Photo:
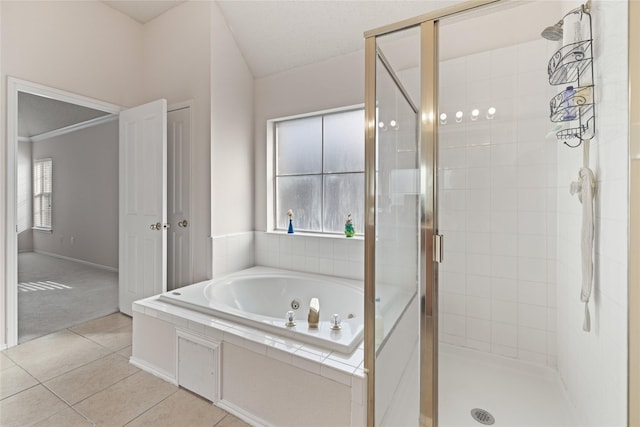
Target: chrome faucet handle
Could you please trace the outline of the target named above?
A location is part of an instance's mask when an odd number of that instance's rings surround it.
[[[341,322],[340,318],[338,314],[333,314],[332,318],[331,327],[329,327],[333,330],[340,330],[341,328]]]
[[[290,327],[292,327],[296,325],[295,318],[295,312],[291,310],[287,312],[286,317],[287,322],[286,320],[285,326]]]

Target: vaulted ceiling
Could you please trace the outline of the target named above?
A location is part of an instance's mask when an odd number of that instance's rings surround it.
[[[447,7],[460,1],[426,0],[211,0],[217,2],[251,71],[256,78],[315,63],[363,49],[365,31]],[[515,1],[502,3],[503,13],[493,14],[486,11],[474,14],[482,18],[473,20],[475,27],[465,26],[465,32],[483,37],[466,37],[462,40],[455,22],[443,28],[440,53],[452,57],[493,48],[501,43],[505,44],[537,38],[541,29],[557,21],[560,2],[537,2]],[[142,24],[150,21],[186,1],[126,0],[109,1],[103,0],[105,4],[129,16]],[[20,98],[21,108],[30,108],[30,117],[35,117],[51,100]],[[55,127],[52,117],[43,128],[36,129],[31,125],[23,124],[20,136],[30,136],[42,133],[45,127]],[[67,105],[59,109],[61,115],[56,119],[58,123],[67,126],[74,111]],[[80,122],[96,116],[96,111],[84,111],[81,107],[74,112],[79,115],[75,122]],[[528,21],[540,22],[529,26],[533,31],[526,30],[520,25],[524,16]],[[36,101],[43,102],[42,107],[36,107]]]
[[[286,70],[322,61],[340,55],[364,49],[364,32],[385,25],[433,11],[452,4],[454,1],[362,0],[324,1],[320,0],[298,1],[253,1],[217,0],[222,12],[247,62],[255,77],[260,77]]]

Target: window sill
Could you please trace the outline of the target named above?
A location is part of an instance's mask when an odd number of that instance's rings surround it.
[[[42,232],[46,232],[51,233],[53,232],[52,228],[34,227],[32,227],[32,230]]]
[[[286,231],[282,230],[274,230],[270,231],[266,231],[263,233],[274,235],[286,235],[294,237],[297,236],[312,237],[333,239],[352,240],[364,240],[364,235],[358,234],[354,236],[349,238],[342,234],[315,233],[311,232],[297,232],[290,234]]]

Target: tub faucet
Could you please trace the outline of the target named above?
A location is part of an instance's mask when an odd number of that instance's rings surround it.
[[[309,304],[308,320],[308,324],[309,328],[318,328],[320,313],[320,309],[319,302],[318,298],[312,298]]]

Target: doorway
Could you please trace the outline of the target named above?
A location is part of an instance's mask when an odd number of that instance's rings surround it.
[[[18,92],[17,207],[16,211],[18,250],[18,342],[22,342],[99,317],[118,311],[117,291],[118,285],[118,239],[111,230],[118,228],[118,127],[116,115],[24,92]]]
[[[19,152],[18,141],[19,97],[25,95],[39,97],[49,102],[64,104],[76,109],[95,112],[96,116],[102,116],[117,128],[117,118],[122,109],[121,107],[41,85],[12,78],[8,78],[8,119],[7,124],[8,146],[7,169],[7,202],[9,207],[7,215],[7,230],[19,230],[20,218],[18,204],[18,166]],[[174,227],[177,232],[169,238],[176,242],[174,253],[180,255],[175,257],[178,268],[174,268],[172,287],[178,287],[190,283],[192,275],[190,231],[189,217],[191,210],[190,191],[191,185],[190,172],[191,156],[190,152],[191,136],[191,102],[174,105],[164,123],[174,127],[174,131],[170,132],[169,147],[174,147],[169,159],[180,158],[179,167],[174,161],[172,176],[178,173],[182,175],[179,179],[169,178],[169,181],[181,183],[171,191],[181,191],[180,206]],[[18,294],[18,264],[19,232],[7,234],[7,245],[6,266],[7,270],[6,293],[7,345],[10,347],[18,343]],[[52,290],[60,291],[67,289],[64,283],[36,283],[40,280],[29,280],[30,284],[29,292]],[[118,284],[118,260],[112,267],[90,262],[81,263],[83,268],[97,267],[104,273],[110,273]],[[61,242],[58,235],[54,243],[66,242],[68,246],[78,247],[83,240],[71,233],[65,233]],[[100,221],[90,221],[89,226],[99,228],[105,224]],[[116,182],[115,203],[117,216],[119,193]],[[73,262],[74,258],[68,255],[67,259],[58,257],[55,261]],[[49,230],[38,230],[46,237],[55,234]],[[169,265],[174,265],[174,257],[168,253]],[[117,220],[114,226],[105,226],[113,235],[113,228],[118,226]],[[100,311],[94,311],[94,316],[100,316]],[[170,193],[169,198],[176,199],[175,195]],[[117,242],[115,256],[118,259]],[[170,229],[172,224],[168,224],[165,229]],[[117,298],[114,310],[118,309]],[[118,138],[116,129],[116,146]],[[95,120],[103,120],[99,117]]]
[[[7,207],[7,239],[6,268],[7,272],[6,293],[7,346],[12,346],[18,344],[18,222],[18,198],[17,189],[18,141],[19,131],[18,127],[19,103],[20,94],[27,94],[61,102],[74,106],[108,114],[118,114],[122,108],[117,106],[41,85],[12,78],[8,78],[7,88]]]

